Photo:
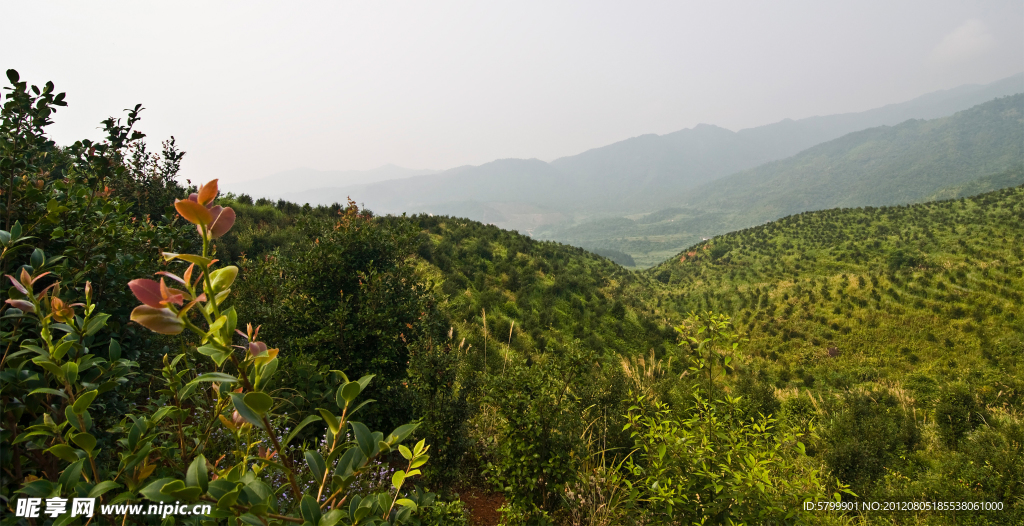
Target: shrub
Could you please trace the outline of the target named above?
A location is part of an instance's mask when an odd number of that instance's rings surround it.
[[[829,481],[827,475],[807,460],[801,432],[775,430],[773,417],[747,418],[740,406],[740,400],[714,388],[715,368],[728,370],[731,360],[729,354],[736,349],[728,318],[709,314],[691,317],[690,323],[680,329],[693,352],[690,372],[699,379],[693,383],[692,407],[684,414],[664,404],[639,395],[627,414],[628,426],[635,440],[635,451],[625,461],[625,483],[630,492],[626,506],[650,523],[663,524],[703,524],[796,522],[802,501],[829,499]],[[838,492],[848,492],[844,486],[837,485]]]
[[[871,484],[884,474],[885,468],[895,465],[898,460],[916,449],[921,439],[921,433],[913,416],[904,409],[896,398],[887,392],[848,394],[840,407],[831,415],[831,419],[823,434],[824,444],[824,458],[833,474],[861,495],[868,493]]]
[[[954,450],[965,436],[984,422],[985,416],[983,409],[969,387],[962,383],[953,383],[942,390],[935,408],[935,421],[937,425],[940,438],[945,446]]]

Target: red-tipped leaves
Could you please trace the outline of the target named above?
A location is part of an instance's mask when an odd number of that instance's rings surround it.
[[[13,307],[19,309],[24,312],[31,313],[35,312],[35,308],[31,302],[25,300],[15,299],[9,299],[5,302]]]
[[[199,190],[197,197],[198,202],[204,206],[208,206],[215,199],[219,192],[218,187],[218,179],[214,179],[202,186]]]
[[[184,295],[182,291],[167,287],[163,279],[159,282],[148,279],[137,279],[129,282],[129,286],[134,294],[141,302],[150,307],[157,308],[162,308],[172,303],[179,306],[183,303]]]
[[[179,214],[191,223],[204,226],[210,224],[213,218],[209,210],[204,206],[198,202],[191,200],[175,200],[175,208]]]
[[[221,237],[231,229],[235,221],[235,213],[233,209],[229,207],[222,207],[218,205],[211,208],[210,211],[213,218],[209,228],[211,238],[215,239]]]
[[[162,304],[163,299],[160,292],[160,284],[154,280],[148,279],[136,279],[131,281],[128,285],[137,299],[146,305],[155,308],[161,308],[165,305]]]

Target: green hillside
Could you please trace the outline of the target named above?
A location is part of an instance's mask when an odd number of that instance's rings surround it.
[[[600,356],[627,356],[646,352],[652,348],[662,349],[675,343],[675,333],[663,318],[659,319],[650,301],[651,277],[630,272],[608,260],[576,247],[550,242],[539,242],[519,234],[464,219],[434,216],[416,216],[408,219],[421,230],[418,254],[429,266],[425,275],[445,299],[441,306],[450,319],[472,335],[473,344],[482,348],[482,320],[486,311],[488,333],[504,352],[511,337],[511,349],[519,353],[543,352],[546,347],[565,346],[577,339]]]
[[[937,381],[968,378],[991,385],[1014,384],[1003,395],[1020,394],[1018,362],[1024,341],[1024,186],[967,199],[898,207],[839,209],[794,215],[761,226],[721,236],[691,248],[646,273],[666,284],[666,305],[680,312],[708,309],[731,314],[748,333],[751,359],[773,371],[779,386],[846,388],[865,382],[891,381],[912,382],[927,374]],[[798,366],[805,377],[785,377],[784,369]]]
[[[971,493],[955,480],[972,480],[976,489],[990,495],[1013,496],[1021,507],[1023,425],[1019,422],[1024,393],[1024,185],[971,198],[896,207],[841,209],[804,213],[726,235],[693,246],[646,273],[664,284],[658,300],[668,309],[680,312],[710,310],[729,313],[747,340],[737,358],[746,372],[733,386],[758,407],[786,416],[809,410],[823,426],[818,454],[835,474],[861,494],[944,498]]]

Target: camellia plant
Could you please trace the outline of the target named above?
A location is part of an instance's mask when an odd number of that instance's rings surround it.
[[[157,502],[210,503],[212,513],[185,521],[214,524],[307,524],[316,526],[418,524],[417,510],[432,503],[434,495],[406,486],[428,460],[428,446],[422,440],[411,447],[401,444],[416,430],[416,424],[404,424],[385,436],[352,418],[369,400],[356,403],[373,376],[351,381],[340,371],[332,371],[339,380],[334,408],[322,408],[290,427],[288,415],[279,413],[271,382],[279,364],[280,351],[259,340],[259,329],[248,325],[243,333],[229,299],[239,268],[232,266],[216,268],[211,242],[229,231],[235,220],[234,210],[214,204],[218,192],[216,179],[174,205],[180,216],[196,225],[204,246],[201,254],[163,253],[166,263],[188,265],[180,275],[167,271],[158,272],[159,280],[135,279],[128,286],[142,304],[135,308],[130,319],[164,336],[191,333],[195,338],[176,356],[164,355],[160,371],[164,387],[147,415],[129,415],[110,431],[124,435],[114,441],[95,430],[88,410],[100,395],[126,381],[136,364],[120,358],[118,342],[111,340],[107,360],[94,355],[88,347],[94,334],[103,328],[107,315],[96,313],[87,285],[85,305],[62,300],[58,282],[34,290],[45,281],[46,258],[38,249],[17,277],[7,276],[13,285],[7,316],[18,317],[17,334],[4,335],[21,341],[21,350],[5,358],[3,374],[17,383],[4,393],[25,402],[16,419],[31,411],[32,424],[4,438],[22,446],[13,452],[16,460],[39,464],[36,476],[24,477],[20,493],[34,498],[95,497],[110,505],[144,498]],[[405,467],[392,473],[390,486],[361,496],[356,490],[361,476],[374,474],[399,454]],[[303,429],[321,422],[327,427],[323,441],[307,447],[294,444]],[[5,248],[18,240],[18,233],[4,233]],[[72,524],[83,519],[64,515],[56,523]]]

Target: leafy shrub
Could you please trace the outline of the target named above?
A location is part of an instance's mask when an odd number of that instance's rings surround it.
[[[432,484],[449,487],[457,480],[466,454],[472,445],[468,432],[468,424],[476,410],[476,402],[478,395],[478,375],[463,366],[461,355],[465,352],[464,345],[454,345],[450,336],[444,345],[431,346],[410,356],[409,383],[411,390],[411,402],[422,421],[417,433],[434,445],[433,463],[426,473],[426,479]]]
[[[629,490],[629,507],[650,524],[704,524],[796,522],[802,501],[828,499],[828,477],[807,460],[801,433],[792,431],[775,432],[773,417],[747,418],[738,400],[715,388],[715,368],[728,368],[734,335],[727,317],[707,315],[691,318],[690,323],[680,329],[693,350],[690,372],[700,379],[693,383],[692,407],[684,414],[659,401],[651,402],[643,396],[637,397],[626,418],[635,441],[635,450],[625,463],[625,483]]]
[[[966,435],[984,422],[985,416],[983,409],[969,387],[962,383],[955,383],[947,386],[943,389],[935,406],[935,421],[937,425],[940,438],[946,447],[954,449]]]
[[[736,392],[740,401],[740,407],[747,416],[756,419],[760,415],[766,416],[779,415],[780,403],[775,394],[775,390],[771,384],[760,381],[752,375],[747,374],[741,376],[736,385]]]
[[[585,362],[577,345],[566,350],[563,356],[546,355],[543,361],[529,365],[518,360],[510,361],[502,374],[491,377],[484,400],[496,409],[505,424],[498,437],[492,462],[487,465],[487,476],[506,494],[508,510],[506,520],[519,517],[509,524],[532,523],[545,520],[559,505],[566,484],[574,478],[582,451],[583,421],[581,417],[582,410],[570,389],[572,380],[581,376]]]
[[[921,432],[913,416],[906,411],[895,397],[887,392],[878,392],[849,394],[832,416],[823,434],[824,444],[824,458],[833,474],[861,495],[867,494],[871,484],[883,475],[886,467],[896,465],[898,460],[916,449],[921,439]]]
[[[418,278],[409,258],[413,253],[415,234],[408,224],[373,218],[372,214],[351,204],[332,217],[306,213],[297,218],[291,243],[257,259],[243,259],[240,264],[245,276],[236,286],[239,296],[239,314],[253,320],[275,335],[296,355],[310,356],[331,369],[348,370],[360,375],[373,374],[381,381],[369,394],[377,398],[395,400],[403,397],[410,349],[425,349],[434,342],[443,341],[445,321],[437,308],[435,297]],[[413,407],[407,404],[384,411],[371,410],[365,418],[380,425],[392,426],[413,417]],[[295,376],[295,382],[306,381]]]
[[[423,509],[419,517],[420,524],[423,526],[469,526],[469,513],[464,504],[461,500],[443,501],[435,500],[433,504]]]

